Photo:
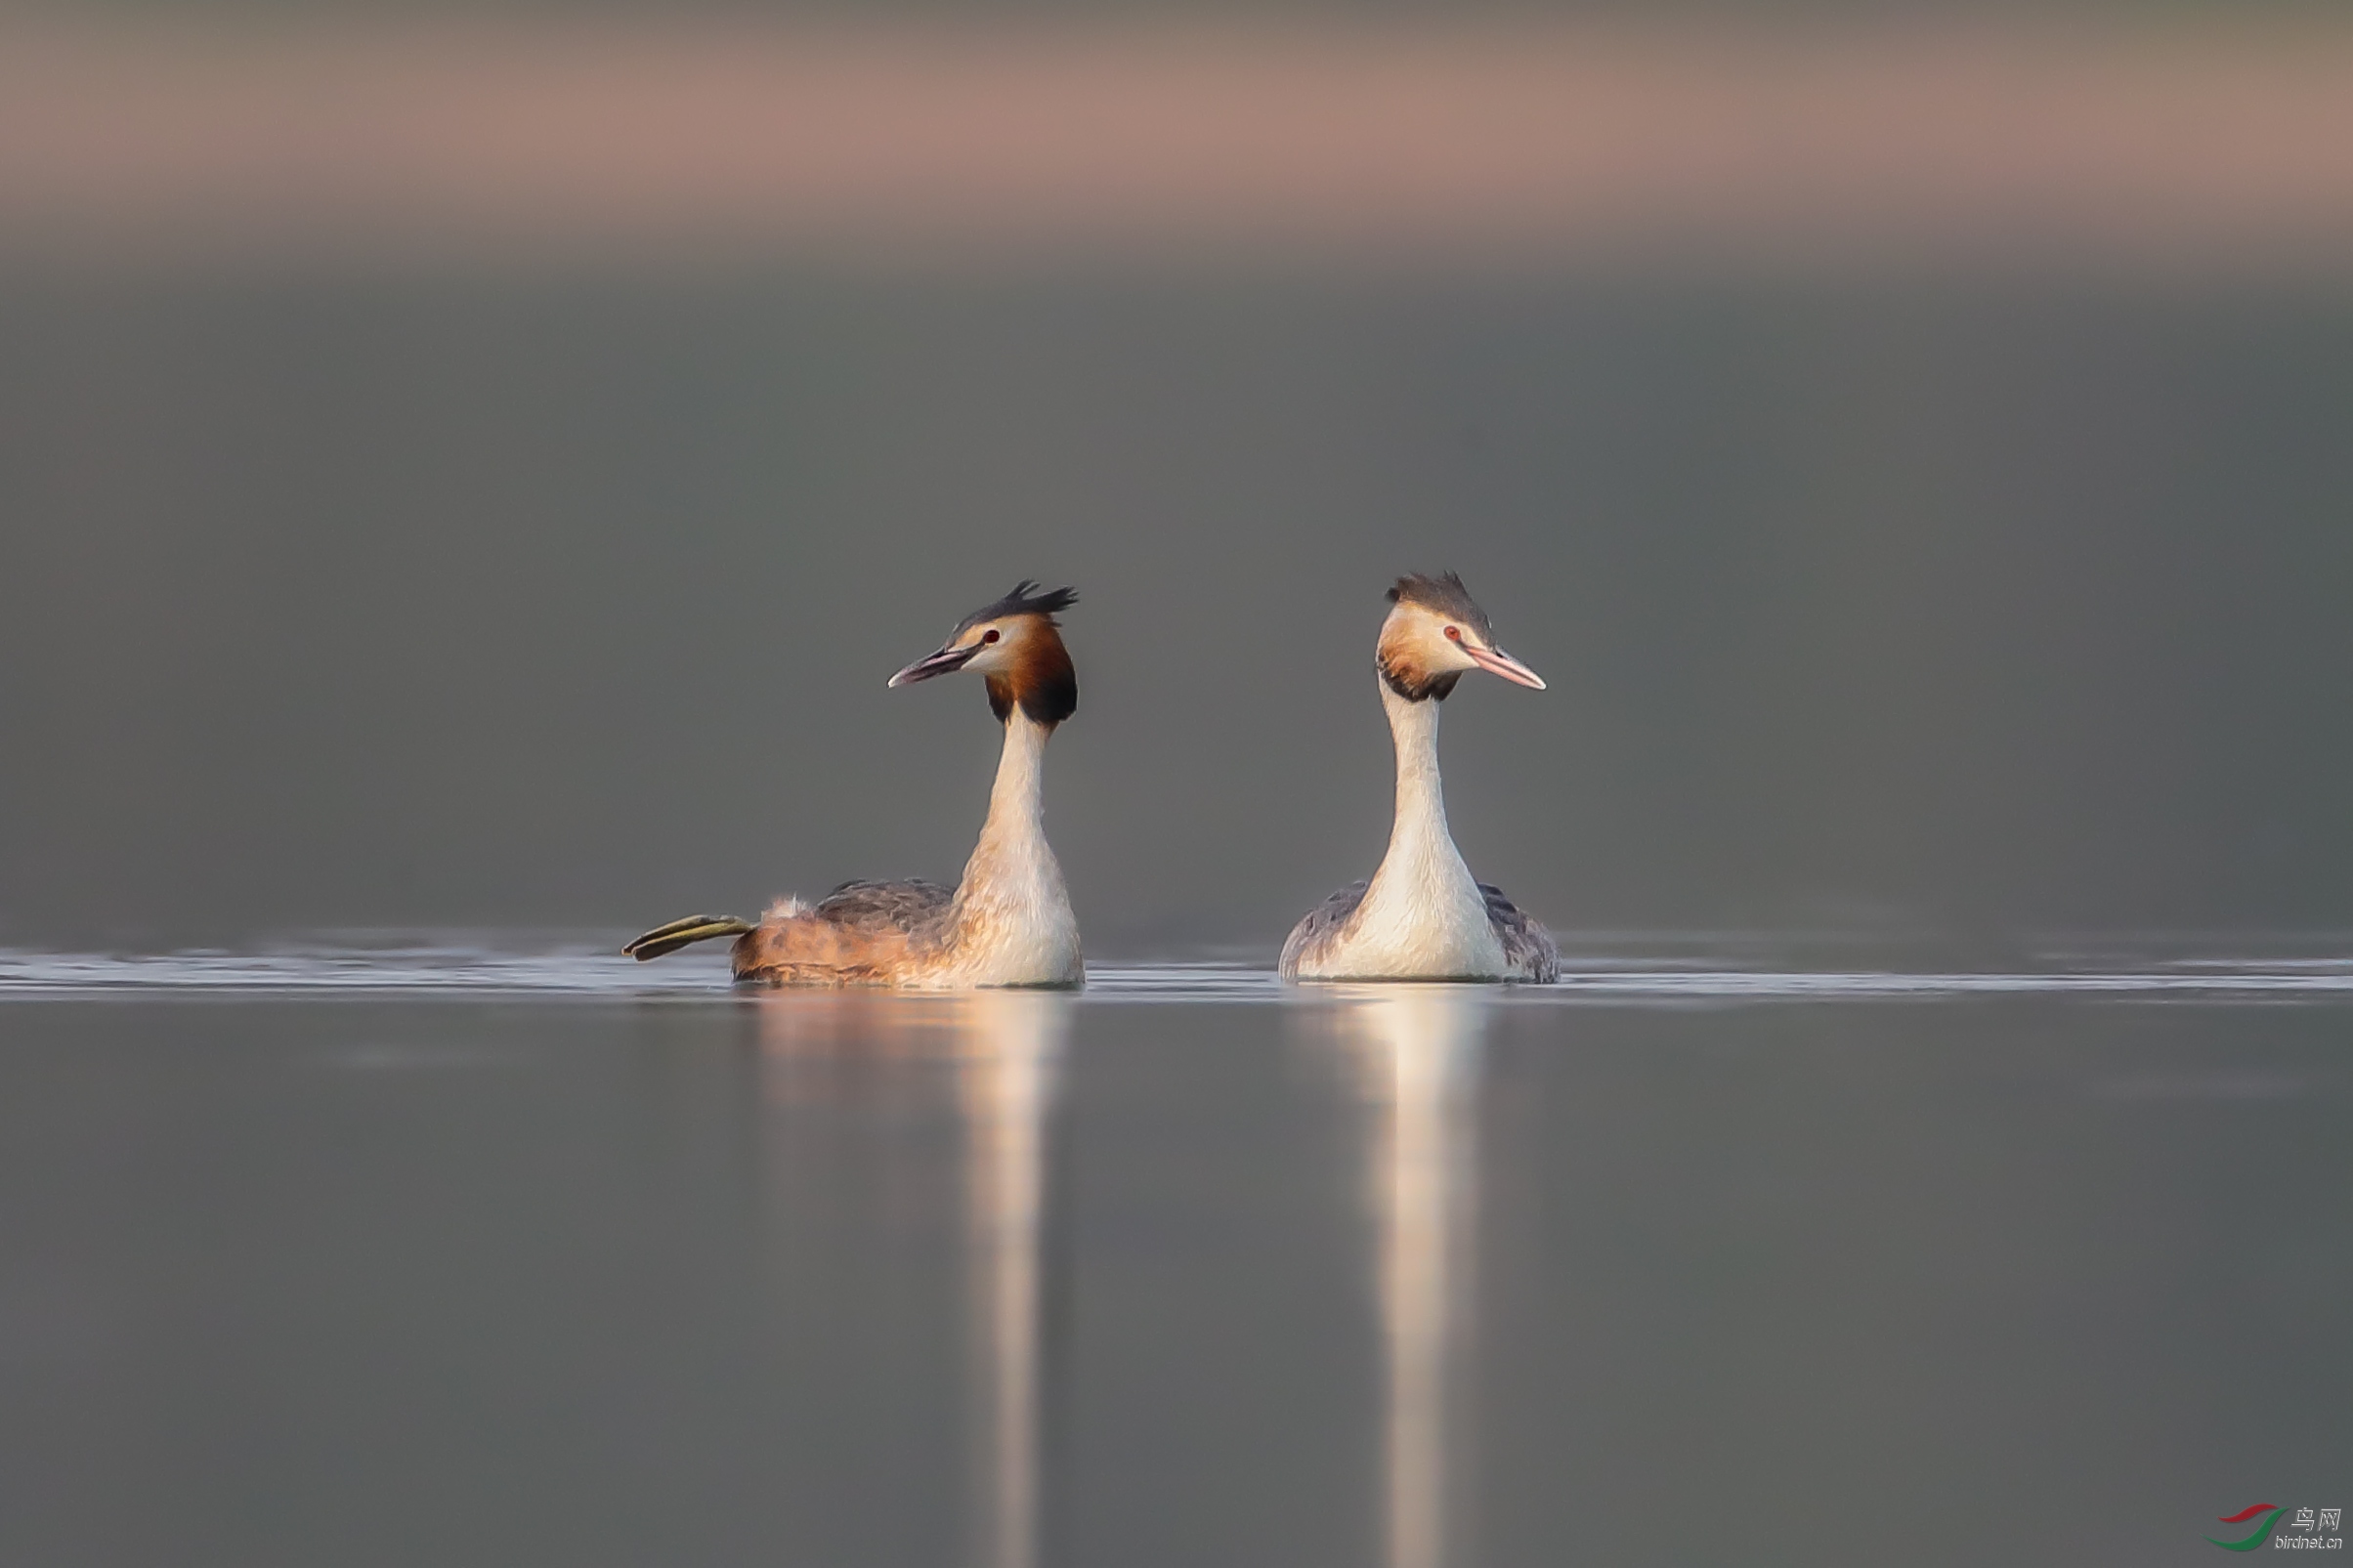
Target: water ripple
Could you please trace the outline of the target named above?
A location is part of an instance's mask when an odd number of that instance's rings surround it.
[[[200,951],[149,954],[75,953],[0,949],[0,999],[263,997],[633,998],[714,999],[735,996],[719,954],[648,966],[623,961],[602,943],[525,951],[478,942],[423,942],[399,946],[300,945],[254,953]],[[1684,951],[1657,956],[1611,954],[1570,961],[1557,987],[1512,988],[1504,995],[1513,1004],[1732,1004],[1772,1001],[1919,1000],[2009,996],[2243,999],[2353,999],[2353,957],[2241,957],[2209,954],[2091,966],[1988,971],[1763,966],[1732,954]],[[1311,1000],[1347,988],[1285,987],[1267,967],[1238,962],[1178,961],[1091,966],[1084,998],[1091,1002],[1257,1002]]]

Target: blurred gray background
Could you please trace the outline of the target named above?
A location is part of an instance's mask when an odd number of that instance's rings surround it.
[[[1702,5],[1616,18],[1504,7],[1447,21],[1153,6],[1085,26],[1057,11],[856,28],[797,12],[507,7],[489,20],[390,3],[311,16],[214,6],[0,16],[0,939],[235,944],[314,927],[521,925],[617,932],[871,874],[955,875],[981,818],[997,740],[975,682],[886,693],[882,679],[1021,575],[1071,584],[1084,706],[1054,744],[1048,821],[1095,955],[1273,947],[1303,908],[1376,864],[1387,828],[1390,764],[1368,661],[1385,584],[1401,571],[1457,569],[1550,692],[1469,681],[1447,706],[1445,747],[1455,831],[1474,869],[1561,927],[1893,931],[1999,946],[2044,931],[2353,929],[2353,31],[2312,8],[2089,7],[2079,27],[1956,8],[1822,7],[1802,26]]]
[[[1445,713],[1450,809],[1472,867],[1564,927],[1887,926],[1985,937],[2031,929],[2352,925],[2353,314],[2338,290],[1569,278],[1465,281],[1107,276],[863,282],[809,268],[711,278],[101,277],[21,269],[0,287],[0,915],[18,940],[235,941],[304,926],[490,923],[619,928],[873,874],[955,875],[982,814],[996,738],[976,682],[885,692],[883,677],[1021,574],[1082,587],[1067,623],[1085,698],[1051,756],[1048,824],[1097,953],[1275,943],[1301,908],[1378,859],[1389,813],[1389,752],[1367,660],[1391,573],[1455,568],[1551,692],[1467,681]]]

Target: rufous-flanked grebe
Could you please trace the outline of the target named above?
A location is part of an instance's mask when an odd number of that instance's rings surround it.
[[[887,684],[895,688],[960,670],[984,673],[991,706],[1005,730],[987,821],[957,888],[921,880],[846,882],[812,907],[792,898],[774,905],[755,925],[734,917],[693,916],[649,931],[621,951],[644,961],[709,938],[734,936],[733,970],[738,981],[795,986],[928,989],[1020,986],[1075,987],[1084,981],[1079,933],[1060,871],[1042,827],[1042,764],[1048,738],[1077,708],[1077,676],[1054,615],[1077,599],[1070,587],[1042,593],[1026,579],[1003,599],[963,617],[938,651],[895,673]]]

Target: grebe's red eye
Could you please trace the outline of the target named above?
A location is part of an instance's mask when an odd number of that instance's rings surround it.
[[[995,628],[991,628],[984,632],[981,641],[983,645],[994,644],[1000,640],[1000,632]]]
[[[1461,641],[1461,633],[1458,627],[1451,625],[1444,627],[1444,634],[1449,640]]]

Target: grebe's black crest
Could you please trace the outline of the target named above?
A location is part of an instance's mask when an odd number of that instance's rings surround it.
[[[984,621],[1019,615],[1037,614],[1046,616],[1051,624],[1053,614],[1077,602],[1078,591],[1068,586],[1041,593],[1037,592],[1041,584],[1031,579],[1022,579],[1003,598],[970,614],[958,623],[950,638],[952,642],[964,631]]]
[[[1386,595],[1390,602],[1413,604],[1471,626],[1487,642],[1493,642],[1493,629],[1484,613],[1471,597],[1457,573],[1449,572],[1436,575],[1413,573],[1399,577]]]

